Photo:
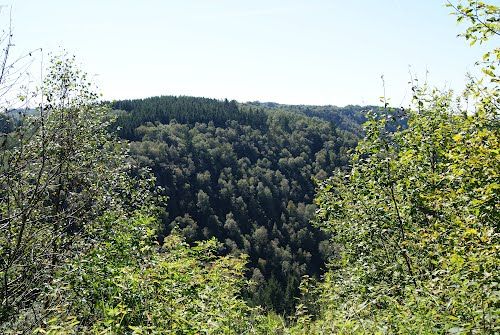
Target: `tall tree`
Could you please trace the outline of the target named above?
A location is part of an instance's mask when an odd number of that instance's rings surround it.
[[[85,74],[76,67],[74,58],[63,57],[52,59],[44,84],[44,103],[38,110],[39,114],[22,119],[22,124],[2,138],[0,149],[0,184],[2,191],[0,195],[0,321],[4,322],[23,310],[30,310],[33,306],[49,305],[51,301],[37,302],[46,285],[50,285],[53,275],[59,264],[81,246],[76,241],[92,240],[87,234],[88,228],[97,217],[110,210],[120,213],[124,213],[151,200],[145,187],[146,179],[136,182],[127,176],[131,166],[127,161],[126,148],[114,140],[107,130],[110,120],[108,107],[100,105]],[[146,192],[138,194],[142,189]]]
[[[500,61],[496,49],[486,55],[485,81],[472,79],[462,98],[455,99],[451,92],[442,92],[426,87],[414,87],[414,107],[410,110],[371,117],[365,126],[365,139],[359,143],[352,161],[353,167],[349,173],[339,173],[321,185],[316,200],[319,207],[317,224],[333,234],[333,245],[337,250],[337,256],[319,289],[321,316],[314,329],[339,333],[463,333],[490,334],[499,332],[500,297],[498,293],[500,236],[498,223],[500,219],[500,152],[498,76],[493,71]],[[472,23],[464,36],[472,42],[498,38],[500,8],[477,1],[469,1],[467,5],[454,6],[459,21],[467,19]],[[394,122],[403,115],[408,118],[407,127],[394,130]]]

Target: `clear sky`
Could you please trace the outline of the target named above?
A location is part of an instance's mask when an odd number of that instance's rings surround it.
[[[59,0],[0,0],[5,5],[13,4],[13,25],[16,52],[42,47],[45,52],[64,49],[76,55],[85,70],[95,78],[105,98],[112,99],[145,97],[156,95],[187,95],[234,99],[244,102],[256,100],[295,104],[376,104],[383,91],[380,75],[384,75],[387,95],[395,106],[409,96],[409,69],[423,81],[428,70],[428,81],[439,88],[462,88],[465,81],[465,73],[474,69],[474,61],[480,58],[483,49],[469,47],[465,41],[455,36],[465,28],[456,24],[441,0],[308,0],[141,0]],[[3,25],[7,16],[2,15]]]

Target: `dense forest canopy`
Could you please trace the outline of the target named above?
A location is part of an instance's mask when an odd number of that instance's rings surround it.
[[[165,124],[169,123],[172,119],[180,123],[193,124],[197,122],[206,123],[211,122],[216,126],[221,126],[230,120],[235,120],[242,124],[250,124],[257,128],[266,127],[266,117],[261,111],[252,109],[243,111],[239,109],[236,101],[230,101],[226,100],[222,102],[215,99],[188,97],[163,96],[165,97],[153,97],[145,99],[116,101],[111,104],[114,109],[132,112],[120,115],[118,122],[120,126],[119,133],[121,137],[129,139],[135,139],[134,132],[136,128],[148,122],[157,122]]]
[[[323,110],[322,118],[330,118],[329,122],[316,118],[312,118],[297,110],[263,108],[259,105],[238,104],[233,102],[202,98],[165,96],[138,100],[117,101],[111,105],[119,111],[115,126],[124,139],[131,140],[130,151],[133,159],[138,165],[151,168],[159,185],[164,188],[169,199],[165,206],[163,236],[177,228],[190,242],[216,237],[223,245],[222,254],[248,254],[248,274],[255,284],[249,295],[254,303],[273,308],[280,312],[293,310],[301,275],[319,276],[324,269],[325,261],[333,254],[328,245],[328,236],[309,224],[315,212],[313,201],[315,187],[314,180],[324,180],[334,169],[347,168],[348,151],[354,147],[357,138],[350,127],[337,127],[331,114],[355,125],[366,109],[356,108]]]
[[[342,107],[327,105],[329,106],[303,105],[289,105],[270,102],[247,102],[242,104],[245,108],[260,108],[269,111],[284,111],[321,119],[330,122],[334,127],[343,131],[351,133],[359,138],[363,134],[362,124],[367,121],[366,112],[370,110],[375,111],[379,111],[379,106],[366,106],[350,105]]]

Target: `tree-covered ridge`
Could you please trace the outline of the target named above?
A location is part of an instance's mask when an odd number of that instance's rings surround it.
[[[324,106],[318,105],[293,105],[281,104],[270,102],[248,102],[242,104],[243,107],[251,109],[260,108],[266,111],[282,111],[291,112],[310,117],[318,118],[332,123],[338,130],[349,133],[358,137],[362,135],[362,124],[367,121],[366,112],[371,110],[374,111],[378,111],[380,107],[374,106],[367,106],[349,105],[342,107],[328,105]]]
[[[226,100],[222,102],[216,99],[202,98],[182,96],[178,97],[174,96],[162,96],[143,99],[114,101],[111,108],[128,112],[120,114],[118,124],[120,125],[119,134],[121,137],[132,140],[139,138],[134,137],[134,130],[140,126],[147,122],[158,122],[166,124],[173,120],[183,123],[192,124],[199,122],[207,123],[211,121],[217,126],[223,125],[229,120],[235,120],[242,124],[250,124],[254,127],[265,127],[266,116],[259,110],[255,109],[251,109],[243,111],[238,108],[238,104],[234,100],[230,101]]]
[[[354,148],[356,137],[336,128],[332,123],[285,111],[264,111],[258,108],[243,107],[223,101],[188,97],[162,97],[124,103],[116,102],[114,107],[134,106],[135,110],[119,115],[116,126],[122,130],[130,118],[153,121],[157,123],[145,122],[133,131],[132,138],[139,139],[130,144],[132,156],[139,165],[150,167],[156,176],[158,185],[164,187],[169,198],[163,220],[165,225],[163,234],[167,235],[176,226],[190,242],[215,237],[225,245],[221,253],[249,254],[249,275],[256,284],[250,294],[255,302],[284,311],[292,311],[301,276],[307,274],[316,276],[320,274],[327,258],[331,255],[326,236],[308,224],[316,209],[312,202],[315,189],[313,178],[322,180],[334,169],[347,166],[347,150]],[[155,104],[157,120],[150,116],[152,100]]]

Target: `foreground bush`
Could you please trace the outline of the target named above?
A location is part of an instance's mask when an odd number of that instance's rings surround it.
[[[151,218],[140,217],[130,220],[117,220],[111,216],[101,219],[100,227],[96,233],[97,243],[85,253],[77,256],[62,268],[51,292],[54,318],[37,331],[41,333],[109,333],[124,334],[128,333],[187,334],[207,333],[212,334],[240,334],[251,330],[255,322],[252,318],[252,311],[239,296],[240,288],[246,283],[243,276],[245,261],[241,258],[215,256],[216,242],[212,240],[190,247],[175,234],[166,238],[160,250],[154,241],[154,231]]]

